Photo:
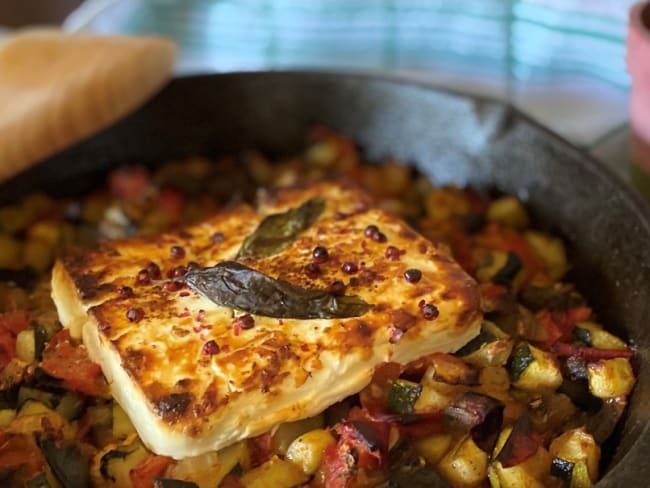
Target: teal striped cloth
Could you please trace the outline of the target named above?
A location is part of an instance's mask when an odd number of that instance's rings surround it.
[[[305,68],[384,70],[409,73],[473,92],[509,99],[540,119],[581,144],[590,145],[626,121],[629,80],[624,61],[627,12],[635,0],[89,0],[66,20],[65,27],[71,31],[88,30],[105,33],[158,33],[176,39],[181,49],[178,72],[189,72]],[[560,113],[567,104],[576,104],[586,120],[575,120],[575,108],[568,113],[569,121]]]

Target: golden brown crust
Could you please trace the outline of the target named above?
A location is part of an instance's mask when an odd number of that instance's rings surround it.
[[[175,56],[175,48],[172,42],[156,37],[115,37],[80,34],[68,34],[53,31],[28,31],[15,36],[0,46],[0,134],[0,181],[8,178],[61,149],[107,126],[136,108],[161,88],[171,74]]]
[[[296,206],[318,194],[328,203],[322,217],[277,256],[243,261],[248,267],[306,288],[326,289],[337,279],[347,284],[347,295],[358,295],[373,307],[361,317],[326,320],[296,320],[255,316],[255,327],[238,331],[233,318],[241,313],[218,306],[188,288],[169,292],[160,281],[138,286],[134,277],[153,260],[160,268],[163,276],[177,265],[195,261],[206,267],[234,257],[244,238],[253,231],[263,217],[247,206],[233,209],[184,232],[105,243],[97,252],[69,254],[61,263],[76,288],[80,302],[86,306],[100,340],[120,357],[121,367],[144,397],[164,430],[193,439],[204,438],[235,414],[240,415],[238,431],[217,441],[214,448],[267,429],[282,420],[292,420],[314,414],[343,397],[360,390],[370,379],[374,366],[385,361],[407,362],[434,351],[448,352],[460,348],[477,333],[481,317],[477,284],[431,242],[420,236],[393,215],[380,210],[369,208],[357,191],[329,183],[302,190],[291,190],[264,204],[264,215]],[[330,255],[316,276],[304,273],[315,245],[326,246]],[[366,226],[377,225],[386,236],[386,242],[377,242],[363,235]],[[243,405],[254,401],[266,412],[265,419],[253,418]],[[421,269],[422,277],[417,283],[408,283],[403,274],[409,268]],[[325,399],[319,400],[323,388],[330,382],[346,383]],[[440,316],[428,320],[423,314],[423,303],[435,304]],[[141,309],[145,316],[135,324],[126,317],[128,309]],[[386,259],[387,246],[394,246],[403,251],[398,260]],[[215,341],[220,350],[212,356],[202,353],[207,341]],[[181,245],[186,253],[182,261],[171,256],[170,246]],[[121,286],[133,287],[133,297],[119,297]],[[343,271],[343,263],[356,263],[358,271],[351,274]],[[223,233],[224,240],[216,243],[210,237],[217,231]],[[177,456],[178,451],[170,452],[155,444],[154,449]]]

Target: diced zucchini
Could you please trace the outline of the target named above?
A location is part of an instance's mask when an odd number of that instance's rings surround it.
[[[490,366],[502,366],[506,364],[512,350],[513,344],[508,335],[493,323],[488,321],[484,321],[481,326],[481,333],[455,354],[460,357],[466,362],[475,366],[483,368]]]
[[[450,385],[436,380],[427,372],[421,381],[422,390],[414,406],[415,413],[421,413],[437,411],[441,411],[455,398],[468,388],[463,385]]]
[[[514,386],[527,391],[536,391],[553,390],[559,387],[563,381],[560,368],[556,358],[550,353],[541,350],[525,342],[521,342],[514,349],[509,366],[510,377]]]
[[[543,488],[546,484],[546,479],[551,463],[551,458],[548,452],[541,446],[534,455],[517,465],[505,468],[497,460],[490,465],[488,473],[488,478],[492,488]]]
[[[482,388],[482,391],[491,392],[495,391],[500,392],[506,392],[510,387],[510,378],[508,372],[504,367],[498,366],[489,366],[482,369],[479,376],[479,382]]]
[[[16,356],[23,361],[27,363],[32,363],[35,359],[35,346],[34,329],[24,329],[16,336]]]
[[[559,280],[567,271],[569,267],[564,244],[562,240],[537,231],[529,231],[524,234],[525,240],[544,264],[549,278],[554,282]]]
[[[569,482],[570,488],[587,488],[598,479],[598,467],[600,459],[600,449],[593,437],[582,428],[567,431],[552,441],[550,448],[550,452],[553,457],[552,474]]]
[[[129,472],[150,455],[134,433],[122,442],[117,444],[110,444],[96,454],[93,459],[91,467],[91,475],[94,485],[98,487],[137,488],[132,486]]]
[[[70,421],[76,419],[82,412],[84,405],[84,398],[72,391],[67,391],[60,400],[60,401],[55,410],[65,418]]]
[[[13,421],[16,416],[16,410],[12,409],[0,409],[0,428],[3,428],[7,426]]]
[[[50,484],[44,471],[31,478],[25,484],[25,488],[51,488]]]
[[[210,452],[197,456],[182,459],[171,466],[166,474],[169,478],[186,481],[190,481],[194,483],[200,488],[212,488],[219,485],[221,481],[241,460],[245,454],[245,443],[239,442],[223,449],[217,452]]]
[[[295,439],[289,446],[286,454],[286,458],[301,467],[304,473],[308,475],[314,474],[322,462],[325,449],[329,446],[336,443],[336,441],[330,432],[324,429],[315,429],[304,434]]]
[[[22,405],[19,410],[17,416],[22,417],[20,416],[40,415],[40,414],[52,411],[49,407],[40,401],[32,399],[27,399]]]
[[[501,251],[492,251],[487,255],[485,259],[476,270],[476,278],[481,283],[489,283],[495,275],[506,265],[508,258],[508,253]]]
[[[631,391],[635,382],[635,378],[632,368],[628,359],[622,358],[614,358],[616,359],[603,360],[593,363],[589,363],[587,367],[589,386],[590,391],[594,396],[605,399],[628,395]]]
[[[414,406],[418,399],[422,391],[422,385],[406,380],[398,379],[392,382],[387,402],[387,408],[390,413],[401,414],[409,414],[414,412]]]
[[[527,212],[522,203],[515,196],[503,196],[492,201],[488,207],[486,214],[488,221],[493,222],[497,222],[513,228],[520,229],[526,228],[529,224],[529,220]]]
[[[114,440],[124,438],[136,431],[127,414],[117,402],[113,402],[112,413],[112,431]]]
[[[51,409],[56,408],[60,401],[60,396],[54,393],[49,392],[34,388],[23,386],[21,386],[18,393],[18,406],[20,407],[29,400],[35,400]]]
[[[437,434],[415,441],[415,447],[418,453],[423,457],[432,465],[436,465],[448,451],[452,442],[452,438],[451,434],[445,433]]]
[[[508,252],[505,262],[490,279],[493,283],[505,286],[512,286],[517,290],[524,276],[522,271],[523,269],[523,265],[519,257],[514,252]]]
[[[470,436],[464,438],[441,459],[437,466],[437,470],[441,476],[447,480],[452,486],[460,488],[468,488],[481,486],[487,475],[488,455],[476,445]]]
[[[287,422],[279,425],[272,438],[272,445],[275,452],[282,455],[286,454],[287,450],[292,442],[301,435],[312,430],[321,428],[324,424],[324,419],[323,415],[319,415],[292,422]]]
[[[247,472],[241,477],[240,482],[245,488],[265,488],[269,487],[280,488],[290,488],[306,482],[308,478],[300,467],[290,461],[281,459],[276,456],[271,459],[260,466]]]
[[[86,415],[91,426],[91,431],[94,444],[100,446],[105,446],[113,440],[112,425],[112,403],[107,404],[88,407],[86,410]]]
[[[35,400],[27,400],[20,409],[16,417],[5,429],[5,433],[34,434],[44,432],[44,426],[43,419],[46,418],[52,428],[62,431],[64,439],[67,440],[74,438],[75,430],[61,415],[43,404]]]
[[[627,349],[627,345],[624,341],[612,334],[604,330],[601,325],[593,322],[581,322],[574,328],[574,335],[579,335],[578,339],[585,343],[585,344],[596,348],[609,349]]]
[[[37,322],[32,322],[31,327],[34,333],[34,355],[36,360],[41,360],[42,353],[48,340],[50,339],[50,334],[46,328],[41,324]]]

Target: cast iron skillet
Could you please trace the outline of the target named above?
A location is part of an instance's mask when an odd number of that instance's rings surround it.
[[[539,222],[564,236],[571,250],[572,276],[601,319],[636,344],[639,376],[627,417],[608,453],[609,469],[598,487],[647,486],[650,479],[650,465],[647,461],[650,437],[646,423],[650,414],[650,373],[647,368],[650,340],[650,300],[650,209],[641,199],[594,160],[508,106],[494,101],[457,95],[397,79],[354,75],[276,72],[202,76],[177,79],[145,107],[109,129],[65,151],[0,187],[0,202],[11,200],[36,187],[59,195],[83,191],[98,183],[106,168],[121,163],[155,163],[192,154],[216,155],[256,147],[271,153],[286,153],[298,150],[307,127],[316,122],[348,134],[362,145],[370,160],[390,156],[411,162],[438,182],[469,184],[516,193],[529,204]]]

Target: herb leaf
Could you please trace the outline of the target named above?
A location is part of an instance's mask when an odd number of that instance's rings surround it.
[[[286,248],[299,234],[313,224],[325,209],[325,201],[321,198],[312,198],[299,206],[280,213],[270,215],[263,219],[254,232],[245,239],[235,259],[262,258],[274,255]]]
[[[276,279],[234,261],[224,261],[212,267],[190,271],[182,278],[189,286],[217,304],[259,315],[277,318],[310,319],[319,318],[323,319],[355,317],[361,316],[372,307],[358,296],[336,296],[325,290],[315,290],[305,289],[282,280]]]

